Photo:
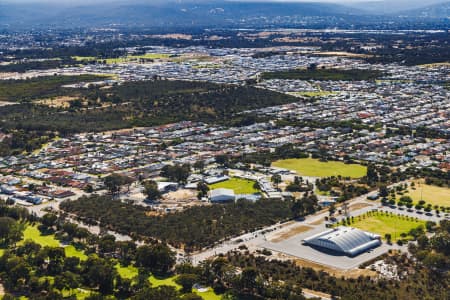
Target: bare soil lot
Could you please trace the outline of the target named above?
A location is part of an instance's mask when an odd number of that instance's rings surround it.
[[[283,232],[270,239],[271,242],[277,243],[283,241],[296,235],[300,233],[303,233],[308,231],[312,229],[312,227],[303,225],[301,225],[290,229],[289,231]]]

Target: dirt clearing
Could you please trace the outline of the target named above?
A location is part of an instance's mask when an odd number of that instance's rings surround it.
[[[270,240],[271,242],[278,243],[296,235],[302,233],[306,232],[312,229],[312,227],[303,225],[302,225],[289,229],[289,231],[283,232],[278,234]]]

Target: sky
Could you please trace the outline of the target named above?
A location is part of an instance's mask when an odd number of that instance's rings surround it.
[[[271,2],[328,2],[342,4],[354,3],[369,2],[384,2],[392,4],[404,4],[406,5],[414,3],[419,3],[425,6],[431,4],[442,2],[446,2],[450,1],[450,0],[230,0],[228,1],[264,2],[262,1]],[[98,3],[117,2],[121,2],[130,3],[134,1],[132,0],[68,0],[0,0],[0,2],[17,3],[49,3],[72,4],[91,4]],[[145,3],[169,2],[166,0],[133,0],[136,2]],[[208,2],[208,0],[169,0],[169,1],[184,2],[191,2],[195,1]]]
[[[91,3],[96,2],[94,3],[103,2],[131,2],[133,1],[109,0],[94,0],[96,1],[90,0],[5,0],[5,2],[14,3],[31,3],[29,2],[38,3],[65,3],[69,4],[76,3]],[[361,2],[368,2],[383,1],[381,0],[242,0],[248,2],[252,1],[255,2],[264,2],[262,1],[271,2],[331,2],[338,3]],[[149,3],[156,2],[163,2],[160,0],[150,0],[144,1],[142,0],[138,2],[145,2]],[[192,0],[172,0],[178,2],[192,2]],[[203,0],[202,2],[207,2],[207,0]],[[399,0],[390,0],[395,2]]]

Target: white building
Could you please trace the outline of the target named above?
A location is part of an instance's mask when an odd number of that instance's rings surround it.
[[[210,191],[210,193],[209,198],[210,202],[215,203],[234,202],[236,198],[234,191],[230,189],[220,188],[219,189],[215,189]]]
[[[355,228],[340,226],[312,236],[303,240],[303,243],[312,246],[351,256],[355,256],[372,248],[378,247],[381,243],[381,237],[378,235],[363,231]]]

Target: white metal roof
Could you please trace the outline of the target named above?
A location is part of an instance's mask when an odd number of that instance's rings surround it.
[[[326,248],[332,250],[351,255],[355,255],[368,249],[377,246],[381,244],[379,235],[374,234],[350,227],[341,226],[312,236],[304,240],[305,243]]]

